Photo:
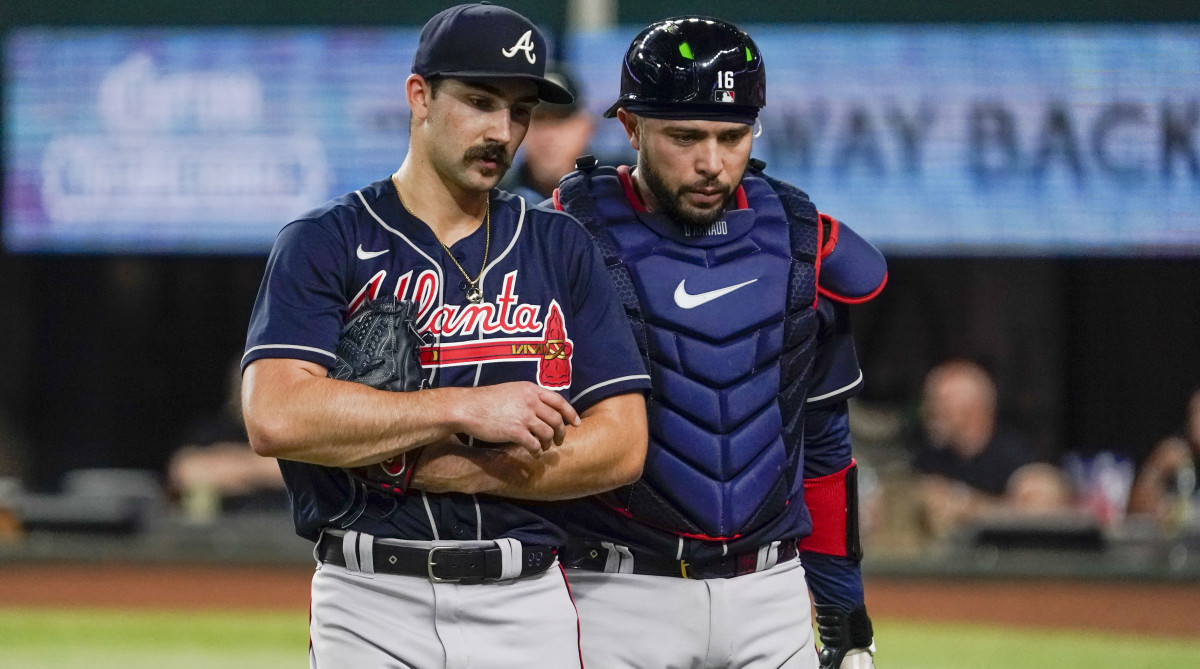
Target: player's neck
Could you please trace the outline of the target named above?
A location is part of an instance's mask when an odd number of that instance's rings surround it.
[[[636,165],[629,170],[630,182],[633,188],[633,193],[644,210],[648,212],[655,212],[659,209],[657,201],[653,196],[649,188],[646,187],[641,177],[641,170]]]
[[[488,193],[459,188],[442,180],[430,166],[419,166],[410,154],[393,176],[393,184],[400,194],[401,200],[411,213],[431,228],[440,240],[448,246],[469,235],[482,225],[488,202]]]

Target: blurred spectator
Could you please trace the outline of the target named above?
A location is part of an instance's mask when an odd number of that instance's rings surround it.
[[[22,488],[23,462],[25,450],[24,443],[5,419],[4,415],[0,412],[0,543],[16,539],[20,534],[20,525],[17,512],[17,498]]]
[[[1102,527],[1112,529],[1122,524],[1125,520],[1135,476],[1135,465],[1124,455],[1110,451],[1101,451],[1088,455],[1072,452],[1063,456],[1063,464],[1076,494],[1076,506],[1099,522]]]
[[[516,162],[498,186],[502,189],[524,197],[530,204],[538,204],[551,196],[561,177],[574,170],[575,158],[585,154],[595,130],[596,120],[587,110],[584,99],[575,80],[564,68],[547,69],[546,77],[570,91],[575,97],[573,103],[561,104],[542,102],[535,107],[528,131]]]
[[[1177,527],[1189,521],[1197,489],[1197,480],[1200,475],[1200,387],[1191,394],[1187,404],[1185,425],[1182,431],[1159,442],[1143,464],[1131,492],[1129,507],[1130,513],[1149,513],[1165,525]]]
[[[181,500],[185,510],[196,519],[206,520],[223,511],[287,509],[288,500],[276,459],[260,457],[250,448],[241,411],[241,379],[240,360],[231,367],[227,385],[227,398],[221,410],[194,423],[184,434],[181,447],[173,453],[168,464],[168,489]]]
[[[1061,472],[1055,466],[1035,462],[1033,446],[1026,438],[997,422],[997,391],[991,376],[978,364],[964,360],[953,360],[935,367],[926,377],[922,408],[924,440],[912,464],[922,474],[919,485],[923,518],[932,534],[941,537],[971,520],[1004,514],[1026,514],[1063,510],[1070,504],[1070,488]]]

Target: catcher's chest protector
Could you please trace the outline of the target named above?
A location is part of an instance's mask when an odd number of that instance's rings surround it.
[[[598,238],[653,380],[653,394],[649,402],[650,446],[642,481],[605,496],[608,502],[634,518],[655,527],[698,538],[731,538],[745,534],[780,514],[802,488],[797,472],[802,450],[802,410],[813,358],[817,321],[814,307],[816,278],[815,255],[819,243],[816,210],[800,190],[774,187],[749,171],[742,184],[749,207],[727,212],[723,220],[704,230],[686,229],[660,215],[635,212],[617,170],[602,167],[569,175],[559,187],[559,202]]]

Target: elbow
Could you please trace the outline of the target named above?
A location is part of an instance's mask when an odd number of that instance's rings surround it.
[[[296,395],[296,374],[288,374],[286,369],[281,370],[272,360],[260,360],[251,364],[244,373],[241,400],[243,418],[249,443],[253,451],[259,456],[280,459],[293,459],[288,456],[303,446],[304,432],[296,412],[292,409],[294,402],[289,400]]]
[[[628,429],[623,456],[618,464],[614,469],[614,475],[617,487],[632,484],[642,477],[648,446],[648,431],[644,415],[633,429]]]
[[[294,440],[291,428],[292,422],[279,411],[275,411],[255,405],[254,401],[246,401],[243,407],[243,413],[248,440],[253,451],[261,457],[280,458],[285,456]]]
[[[644,457],[635,463],[634,462],[622,463],[622,465],[615,474],[614,487],[620,487],[633,484],[641,478],[643,472],[644,462]]]
[[[247,417],[246,424],[246,430],[251,448],[257,455],[265,457],[278,457],[285,450],[286,436],[278,425],[264,421],[252,421]]]

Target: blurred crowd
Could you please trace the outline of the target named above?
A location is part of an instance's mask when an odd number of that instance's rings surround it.
[[[954,358],[929,370],[914,413],[861,406],[855,425],[861,447],[858,458],[874,473],[864,499],[866,532],[881,551],[905,553],[945,544],[970,544],[981,532],[1003,527],[1011,531],[1034,528],[1042,532],[1043,548],[1055,548],[1055,526],[1074,533],[1082,526],[1095,528],[1096,533],[1115,533],[1129,521],[1152,527],[1164,539],[1199,529],[1195,521],[1200,502],[1196,481],[1200,470],[1200,388],[1189,397],[1181,431],[1163,438],[1139,467],[1125,455],[1105,451],[1087,454],[1068,452],[1056,458],[1040,458],[1029,437],[1003,420],[994,378],[979,362]]]

